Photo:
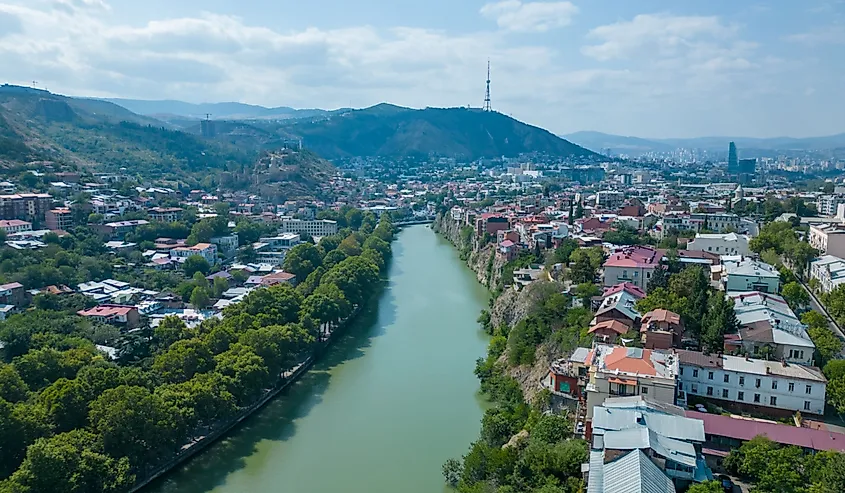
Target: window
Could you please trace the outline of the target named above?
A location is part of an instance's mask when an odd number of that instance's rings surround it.
[[[794,392],[794,384],[795,383],[791,382],[788,384],[788,388],[789,392]]]
[[[628,275],[627,270],[623,270],[623,272],[622,277],[624,278],[628,278]]]
[[[649,280],[651,276],[651,272],[647,272],[646,275],[648,279],[649,277]]]
[[[723,389],[722,392],[722,398],[724,399],[728,399],[729,393],[728,389]]]
[[[693,369],[693,377],[698,377],[698,369]]]
[[[740,401],[743,401],[744,399],[744,393],[743,391],[739,391],[737,395],[737,399]]]
[[[804,401],[804,410],[809,411],[810,409],[810,401]]]
[[[644,394],[648,394],[648,388],[646,387],[641,387],[641,393]]]
[[[743,376],[739,376],[739,384],[740,386],[744,386],[745,377]]]
[[[754,399],[752,400],[756,403],[759,403],[760,401],[760,394],[754,394]]]
[[[774,390],[777,390],[778,386],[777,385],[777,381],[773,379],[771,387],[773,391]]]
[[[683,390],[683,382],[678,382],[678,390]]]
[[[777,404],[777,397],[775,396],[771,396],[770,399],[770,405],[772,406],[776,406]]]
[[[683,375],[684,373],[684,368],[682,367],[680,367],[679,372],[680,375]]]
[[[729,381],[730,379],[728,374],[725,374],[723,377],[724,384],[725,383],[729,383]]]
[[[706,393],[708,396],[712,396],[713,394],[713,387],[708,386],[707,389]]]
[[[691,384],[691,391],[692,393],[696,393],[698,392],[696,384]]]
[[[714,372],[710,371],[708,373],[708,378],[709,380],[713,380],[714,378]]]
[[[808,395],[812,393],[812,386],[810,385],[806,385],[805,390],[805,394],[809,394]]]
[[[761,379],[757,378],[756,381],[756,388],[760,388],[761,384]]]
[[[639,274],[639,272],[638,271],[634,271],[633,275],[634,275],[635,278],[637,278]]]

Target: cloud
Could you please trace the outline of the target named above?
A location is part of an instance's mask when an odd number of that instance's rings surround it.
[[[841,44],[845,44],[845,24],[841,23],[837,23],[826,27],[821,27],[809,32],[794,34],[786,37],[787,40],[793,42],[811,46]]]
[[[578,8],[569,1],[553,2],[522,2],[518,0],[505,0],[495,3],[488,3],[481,8],[480,12],[484,17],[495,20],[498,26],[506,30],[518,32],[544,32],[569,25],[574,15],[578,13]]]
[[[22,30],[22,23],[18,17],[9,13],[0,12],[0,38],[14,34],[20,33]]]
[[[635,16],[632,20],[593,28],[588,34],[588,38],[598,40],[598,44],[589,45],[582,48],[583,54],[601,61],[626,58],[635,55],[646,53],[662,57],[674,56],[712,45],[733,37],[736,33],[736,27],[724,25],[719,18],[714,16],[674,16],[666,14],[644,14]]]

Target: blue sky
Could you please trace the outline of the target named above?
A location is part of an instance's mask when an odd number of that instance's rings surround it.
[[[845,0],[726,1],[586,0],[534,2],[519,0],[488,1],[462,0],[238,0],[0,0],[0,81],[24,84],[34,80],[51,91],[74,95],[181,100],[196,102],[238,101],[269,106],[318,107],[364,107],[384,101],[412,107],[482,105],[487,58],[493,64],[492,105],[499,111],[558,133],[591,130],[646,137],[826,135],[845,131]]]

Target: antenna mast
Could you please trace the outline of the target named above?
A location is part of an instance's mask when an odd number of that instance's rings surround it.
[[[485,98],[484,111],[492,111],[491,102],[490,85],[491,81],[490,72],[490,62],[488,58],[488,65],[486,85],[486,94]]]

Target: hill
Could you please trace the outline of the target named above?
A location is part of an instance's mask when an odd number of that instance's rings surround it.
[[[205,119],[208,115],[215,120],[251,120],[256,119],[275,120],[282,120],[296,118],[308,118],[316,116],[324,116],[331,113],[327,110],[315,109],[296,109],[284,106],[271,108],[235,102],[207,103],[196,104],[173,100],[140,100],[114,98],[104,100],[113,103],[137,114],[160,118],[166,121],[193,120]]]
[[[305,146],[329,159],[359,156],[392,156],[431,155],[468,158],[514,157],[526,153],[540,153],[560,157],[597,157],[596,153],[575,145],[540,128],[520,122],[501,113],[462,108],[429,108],[418,110],[386,104],[381,104],[365,109],[340,112],[321,119],[299,120],[281,123],[276,133],[288,139],[300,138]]]
[[[230,187],[247,186],[257,181],[261,160],[266,156],[245,130],[244,142],[221,142],[170,128],[163,122],[133,113],[122,107],[105,101],[72,98],[38,90],[13,86],[0,86],[0,165],[13,170],[30,161],[42,160],[84,167],[101,172],[121,172],[147,179],[165,179],[188,183],[220,183]],[[334,170],[332,165],[309,151],[286,155],[286,173],[273,172],[270,177],[272,182],[300,182],[294,188],[298,197],[317,193],[318,187]],[[260,137],[269,142],[281,142],[278,137],[256,129]]]
[[[657,141],[644,139],[636,137],[612,135],[593,131],[582,131],[562,136],[567,140],[586,148],[600,153],[609,148],[612,154],[618,154],[641,155],[649,152],[670,151],[674,148],[671,145]]]

